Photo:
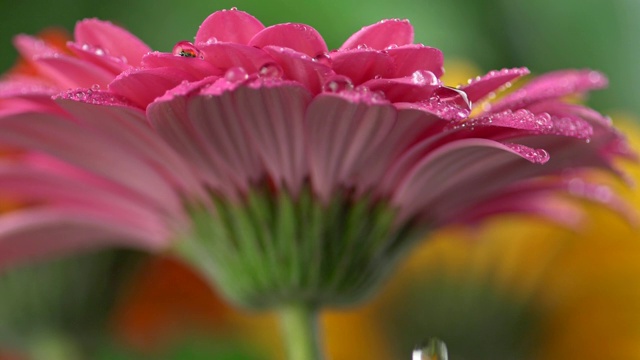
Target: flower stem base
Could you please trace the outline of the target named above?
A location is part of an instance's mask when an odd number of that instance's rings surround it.
[[[279,313],[283,336],[288,359],[295,360],[320,360],[324,358],[321,352],[321,347],[319,343],[318,328],[318,314],[315,307],[297,303],[281,307],[278,311]]]

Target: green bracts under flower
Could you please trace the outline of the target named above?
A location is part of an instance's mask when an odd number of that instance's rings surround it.
[[[320,305],[340,305],[353,303],[364,297],[375,288],[395,264],[395,260],[411,241],[408,227],[397,229],[394,223],[395,213],[387,204],[362,197],[356,200],[347,195],[334,197],[328,205],[323,204],[306,188],[296,198],[286,193],[275,194],[267,188],[253,191],[241,202],[234,203],[214,197],[215,211],[203,206],[190,208],[195,231],[179,243],[178,251],[207,275],[213,278],[225,295],[237,303],[252,308],[279,307],[293,302]]]

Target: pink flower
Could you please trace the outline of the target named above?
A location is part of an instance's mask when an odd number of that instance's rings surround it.
[[[606,77],[592,70],[570,70],[543,75],[472,115],[472,106],[529,72],[526,68],[495,70],[458,88],[445,87],[439,79],[443,72],[443,54],[437,49],[413,43],[413,29],[407,20],[385,20],[359,30],[338,49],[330,52],[321,36],[309,25],[287,23],[266,27],[248,14],[234,9],[211,14],[200,27],[193,43],[179,42],[171,53],[151,52],[140,40],[115,25],[92,19],[78,23],[67,55],[56,51],[37,39],[22,35],[15,38],[20,54],[38,70],[38,77],[10,76],[0,85],[0,142],[22,152],[0,163],[0,185],[5,193],[30,205],[0,216],[0,268],[39,256],[102,246],[123,245],[156,251],[173,247],[211,273],[230,296],[244,303],[270,303],[296,296],[328,302],[345,300],[338,295],[367,289],[417,234],[451,223],[473,221],[498,213],[519,211],[557,216],[564,214],[548,196],[567,188],[557,175],[581,168],[601,168],[613,171],[612,158],[629,155],[624,140],[605,117],[584,106],[566,102],[564,97],[607,86]],[[250,268],[252,273],[239,282],[236,274]]]

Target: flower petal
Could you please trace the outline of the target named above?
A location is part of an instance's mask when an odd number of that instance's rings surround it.
[[[58,55],[54,56],[45,56],[35,58],[35,64],[40,70],[62,87],[69,88],[87,88],[96,84],[100,86],[106,86],[114,79],[115,74],[98,66],[83,60],[63,55]]]
[[[394,73],[392,77],[400,77],[409,76],[416,71],[421,70],[431,71],[439,79],[444,73],[443,63],[444,59],[442,53],[439,49],[418,44],[411,44],[387,49],[386,51],[394,60]]]
[[[337,94],[324,94],[316,97],[308,107],[305,122],[308,141],[309,163],[313,187],[323,201],[328,201],[333,191],[340,186],[349,188],[355,186],[360,178],[368,171],[364,166],[369,157],[378,152],[392,150],[385,148],[378,148],[392,129],[396,119],[396,111],[391,105],[373,105],[365,101],[357,102],[349,101]]]
[[[280,24],[271,26],[257,33],[251,40],[248,45],[263,48],[267,46],[276,46],[285,47],[307,55],[313,57],[327,52],[328,50],[325,42],[321,35],[312,27],[304,24],[290,23]]]
[[[214,66],[210,63],[201,59],[188,57],[178,56],[168,53],[152,52],[144,56],[141,63],[142,67],[149,69],[156,68],[176,68],[188,73],[192,79],[199,79],[214,75],[221,75],[223,74],[222,70]]]
[[[234,9],[229,10],[224,10],[215,12],[205,19],[198,30],[195,39],[196,44],[221,41],[222,42],[229,42],[241,44],[248,44],[251,39],[259,32],[264,29],[264,25],[253,16],[245,12]]]
[[[168,90],[173,88],[184,81],[195,81],[197,78],[181,69],[164,67],[163,68],[143,69],[131,69],[124,72],[117,77],[114,81],[109,84],[109,90],[118,95],[126,97],[135,104],[143,109],[156,98],[162,95]]]
[[[344,75],[350,78],[355,85],[357,85],[374,78],[382,77],[386,77],[393,72],[393,61],[391,57],[384,53],[378,51],[354,49],[354,50],[336,52],[331,55],[333,70],[338,74]]]
[[[499,71],[492,71],[485,75],[469,81],[469,84],[460,88],[467,93],[467,96],[472,103],[482,99],[491,93],[499,90],[499,88],[518,78],[529,74],[530,72],[528,69],[523,67],[524,68],[503,69]]]
[[[296,81],[302,84],[306,87],[314,94],[319,93],[326,79],[334,73],[329,67],[319,62],[314,61],[306,55],[287,48],[272,46],[266,46],[263,50],[267,52],[282,68],[284,74],[283,78]]]
[[[114,77],[118,74],[131,66],[126,61],[121,58],[106,54],[102,48],[94,48],[88,45],[81,45],[70,41],[67,46],[71,52],[79,58],[99,66],[100,67],[113,73]]]
[[[226,70],[231,68],[238,67],[242,68],[249,74],[258,72],[262,66],[268,63],[276,61],[262,50],[253,47],[240,44],[230,43],[213,43],[209,44],[200,45],[199,48],[204,54],[205,61],[222,70]]]
[[[566,70],[549,73],[539,77],[526,84],[526,85],[505,97],[490,107],[490,112],[496,112],[508,109],[519,109],[541,101],[558,98],[568,95],[575,94],[584,93],[591,90],[605,87],[609,84],[606,77],[600,73],[592,70]]]
[[[392,19],[381,21],[375,24],[364,27],[349,38],[345,42],[340,48],[341,50],[357,48],[359,46],[366,46],[373,49],[382,50],[391,46],[400,46],[413,43],[414,37],[414,32],[413,27],[408,20]]]
[[[138,38],[122,28],[107,21],[103,21],[96,19],[86,19],[77,23],[74,32],[75,41],[81,46],[86,44],[93,48],[100,48],[104,50],[106,54],[119,58],[123,57],[130,66],[138,66],[145,54],[152,50]]]

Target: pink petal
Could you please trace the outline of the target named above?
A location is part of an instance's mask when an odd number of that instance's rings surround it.
[[[0,141],[10,146],[43,152],[59,158],[81,168],[110,180],[116,184],[129,190],[143,201],[147,202],[152,206],[172,211],[181,205],[176,193],[158,171],[135,154],[120,148],[112,141],[94,130],[76,124],[69,120],[52,114],[24,113],[0,118],[0,125],[4,129],[0,134]]]
[[[54,48],[47,45],[44,40],[28,35],[21,34],[14,37],[13,42],[14,45],[22,57],[26,60],[30,62],[32,61],[34,57],[41,56],[52,56],[56,54],[60,54],[60,51]]]
[[[86,44],[94,48],[102,48],[106,54],[119,58],[124,57],[129,65],[134,66],[139,65],[143,56],[152,50],[139,39],[124,29],[109,22],[96,19],[86,19],[77,23],[74,32],[76,43],[83,45]]]
[[[199,49],[204,53],[205,61],[220,69],[225,70],[236,67],[241,67],[248,73],[257,73],[263,65],[276,61],[263,51],[254,47],[232,43],[212,43],[212,44],[199,45]]]
[[[308,107],[305,124],[308,143],[309,163],[311,174],[311,179],[314,189],[323,201],[329,201],[331,194],[340,186],[355,186],[360,178],[364,178],[368,169],[364,166],[369,157],[376,153],[392,150],[379,148],[393,127],[396,120],[396,111],[391,105],[372,105],[364,101],[358,103],[346,100],[337,94],[324,94],[316,97]]]
[[[323,38],[314,28],[304,24],[290,23],[280,24],[271,26],[257,33],[251,40],[248,45],[263,48],[267,46],[276,46],[285,47],[310,56],[314,57],[320,54],[325,54],[328,50]]]
[[[538,102],[562,97],[568,95],[586,92],[595,89],[606,87],[608,82],[605,76],[598,72],[590,70],[567,70],[549,73],[536,78],[521,88],[510,94],[491,106],[490,111],[496,112],[508,109],[516,109],[525,107]]]
[[[333,74],[331,68],[319,62],[313,61],[313,59],[303,54],[290,49],[272,46],[266,46],[263,50],[269,54],[282,67],[283,73],[283,78],[296,81],[302,84],[306,87],[314,94],[319,93],[326,79]]]
[[[59,256],[69,253],[74,253],[107,247],[124,246],[150,250],[159,250],[166,245],[166,239],[160,239],[134,228],[121,226],[116,222],[86,214],[76,210],[54,209],[31,209],[3,215],[0,219],[0,269],[15,265],[20,263]]]
[[[136,108],[120,105],[106,104],[96,105],[92,100],[76,101],[58,98],[57,103],[64,109],[75,117],[81,125],[90,127],[117,147],[130,154],[135,154],[152,166],[166,179],[182,192],[200,195],[204,194],[196,179],[191,175],[191,170],[186,164],[155,132],[147,123],[145,113]]]
[[[332,61],[332,68],[338,74],[344,75],[350,78],[355,85],[360,84],[368,80],[378,77],[387,77],[393,70],[393,62],[392,58],[382,52],[367,50],[357,50],[344,51],[336,52],[331,55]]]
[[[440,201],[450,206],[462,203],[473,204],[506,185],[530,175],[531,162],[538,163],[545,163],[549,158],[546,152],[515,144],[507,145],[485,139],[466,139],[449,143],[432,152],[421,160],[408,174],[396,190],[392,202],[401,208],[401,218],[408,219],[418,214],[423,209],[427,209],[429,218],[444,221],[438,212],[445,207]],[[510,168],[501,177],[491,176],[499,169]],[[541,166],[540,171],[544,171]]]
[[[215,150],[209,139],[199,132],[191,122],[187,109],[187,102],[189,98],[190,92],[186,90],[177,89],[169,92],[161,98],[149,105],[147,112],[147,117],[158,134],[192,166],[192,170],[205,185],[231,198],[237,195],[236,189],[246,190],[246,184],[233,173],[231,169]],[[196,91],[201,90],[199,85]]]
[[[0,81],[0,98],[24,97],[33,98],[46,97],[48,98],[61,90],[57,88],[39,78],[19,75],[12,75],[14,76],[9,76]]]
[[[465,91],[470,101],[475,102],[482,99],[488,95],[499,90],[503,86],[518,78],[529,74],[531,72],[526,68],[515,68],[511,69],[503,69],[499,71],[492,71],[485,75],[469,81],[469,84],[461,87],[461,90]]]
[[[361,85],[368,88],[372,91],[380,91],[384,93],[386,98],[387,99],[392,102],[408,102],[410,103],[424,101],[428,101],[431,97],[433,93],[440,85],[434,84],[425,84],[421,82],[418,82],[411,76],[395,79],[377,79],[369,80]]]
[[[116,94],[127,98],[139,107],[144,108],[155,99],[184,81],[193,81],[197,79],[192,75],[182,70],[175,68],[156,68],[152,69],[132,69],[124,72],[117,77],[114,81],[109,84],[109,90]]]
[[[205,19],[198,31],[195,38],[196,44],[221,41],[222,42],[229,42],[243,44],[248,44],[251,39],[259,32],[264,29],[264,25],[253,16],[245,12],[233,9],[229,10],[224,10],[215,12]]]
[[[151,69],[156,68],[176,68],[189,74],[190,78],[199,79],[214,75],[218,76],[223,74],[223,71],[208,62],[198,58],[178,56],[168,53],[152,52],[143,57],[141,65],[145,68]]]
[[[95,84],[101,86],[105,86],[111,82],[115,76],[112,72],[106,70],[98,66],[80,59],[62,55],[48,56],[36,57],[33,64],[46,76],[51,79],[59,86],[65,88],[69,88],[90,87]]]
[[[237,88],[231,96],[227,97],[227,102],[232,102],[231,112],[237,114],[238,120],[246,131],[252,143],[259,149],[258,154],[274,182],[278,187],[285,183],[287,189],[295,194],[299,191],[308,172],[305,154],[305,135],[303,130],[304,116],[307,105],[311,99],[310,93],[298,84],[279,81],[272,81],[248,87],[244,86]],[[214,126],[200,121],[204,135],[216,136],[216,132],[206,130]],[[192,100],[192,102],[209,102],[205,97]]]
[[[394,72],[392,77],[400,77],[409,76],[416,71],[421,70],[427,70],[432,72],[438,79],[444,74],[443,63],[443,54],[439,49],[416,44],[411,44],[387,49],[386,51],[394,60]]]
[[[71,52],[79,58],[99,66],[100,67],[113,73],[114,77],[121,72],[130,67],[130,66],[126,61],[121,58],[106,54],[102,48],[94,48],[86,44],[82,45],[77,43],[69,42],[67,46]]]
[[[413,43],[414,37],[414,31],[412,26],[408,20],[391,19],[381,21],[375,24],[364,27],[349,38],[345,42],[340,48],[340,50],[351,49],[363,46],[378,50],[383,50],[388,47],[393,46],[400,46]]]

